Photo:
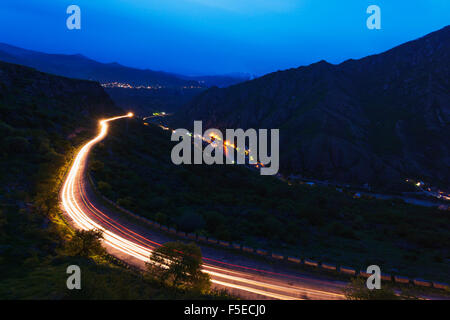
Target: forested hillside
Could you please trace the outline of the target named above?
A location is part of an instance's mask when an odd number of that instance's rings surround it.
[[[77,235],[70,229],[62,218],[58,202],[59,188],[76,149],[96,132],[98,120],[108,115],[116,115],[124,113],[114,105],[98,83],[64,78],[42,73],[26,67],[0,62],[0,290],[0,299],[162,299],[202,296],[176,292],[145,279],[138,273],[125,269],[120,262],[100,253],[82,255],[75,251]],[[82,290],[68,290],[66,286],[66,268],[72,264],[80,266],[82,274]]]

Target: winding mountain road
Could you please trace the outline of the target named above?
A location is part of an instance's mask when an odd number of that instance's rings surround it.
[[[136,223],[131,222],[121,214],[106,206],[94,193],[87,178],[87,161],[90,152],[95,145],[107,136],[109,123],[121,119],[133,117],[132,113],[125,115],[101,120],[98,135],[84,145],[76,155],[60,193],[61,206],[66,217],[73,227],[86,230],[95,229],[103,230],[104,244],[109,253],[130,264],[143,268],[153,249],[165,242],[174,240],[164,234],[150,230]],[[218,288],[225,288],[231,293],[246,299],[280,299],[284,300],[301,299],[344,299],[342,292],[345,283],[325,278],[320,278],[314,275],[302,274],[287,268],[249,258],[228,251],[201,245],[204,260],[203,271],[210,274],[213,285]]]

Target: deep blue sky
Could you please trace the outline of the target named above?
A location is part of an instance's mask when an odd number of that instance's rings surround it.
[[[260,75],[269,72],[312,63],[324,59],[335,64],[350,58],[357,58],[381,52],[394,46],[421,36],[450,24],[450,0],[444,0],[214,0],[2,0],[0,4],[0,41],[26,48],[53,53],[80,53],[101,62],[117,62],[129,66],[189,74],[213,74],[235,72],[246,72]],[[82,25],[81,30],[68,31],[66,27],[66,7],[71,4],[77,4],[81,7]],[[382,30],[367,30],[366,25],[366,9],[371,3],[380,6],[382,17]]]

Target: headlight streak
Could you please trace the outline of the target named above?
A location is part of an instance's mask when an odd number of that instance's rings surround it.
[[[147,262],[152,251],[156,247],[161,245],[127,228],[110,217],[94,206],[87,196],[84,184],[86,161],[89,153],[93,146],[105,138],[108,131],[108,123],[119,119],[133,117],[132,112],[126,115],[100,120],[100,129],[98,135],[83,146],[77,154],[64,183],[60,195],[63,209],[75,224],[80,228],[85,230],[98,229],[103,231],[105,244],[121,252],[131,256],[143,262]],[[231,269],[225,269],[204,263],[202,270],[213,277],[212,282],[216,284],[249,292],[277,299],[299,299],[301,294],[314,294],[327,298],[343,298],[342,294],[311,289],[302,287],[296,288],[292,286],[283,286],[271,283],[254,280],[247,278],[256,275],[236,272]],[[278,273],[236,265],[204,257],[204,260],[235,268],[240,268],[255,272],[302,279],[292,275],[283,275]],[[286,293],[295,294],[295,296],[289,296],[278,293],[269,292],[263,289],[272,289]],[[239,282],[259,287],[262,289],[240,285],[234,282]],[[103,225],[94,221],[88,214],[95,216]],[[267,280],[273,281],[275,280],[267,277]]]

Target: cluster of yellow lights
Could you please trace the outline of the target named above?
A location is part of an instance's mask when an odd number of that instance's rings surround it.
[[[234,149],[239,152],[241,152],[240,151],[239,147],[236,147],[235,144],[232,143],[227,140],[224,140],[223,144],[227,147],[230,147]],[[219,136],[214,133],[210,133],[210,141],[204,140],[210,143],[214,142],[215,140],[219,140],[220,142],[221,138]],[[244,154],[248,157],[251,151],[249,148],[248,150],[244,150]],[[260,162],[258,162],[254,165],[257,167],[261,166],[264,167],[264,164]],[[251,156],[249,157],[251,161],[254,161],[254,158]],[[227,148],[225,148],[226,153],[227,152]],[[235,163],[234,160],[233,163]]]

